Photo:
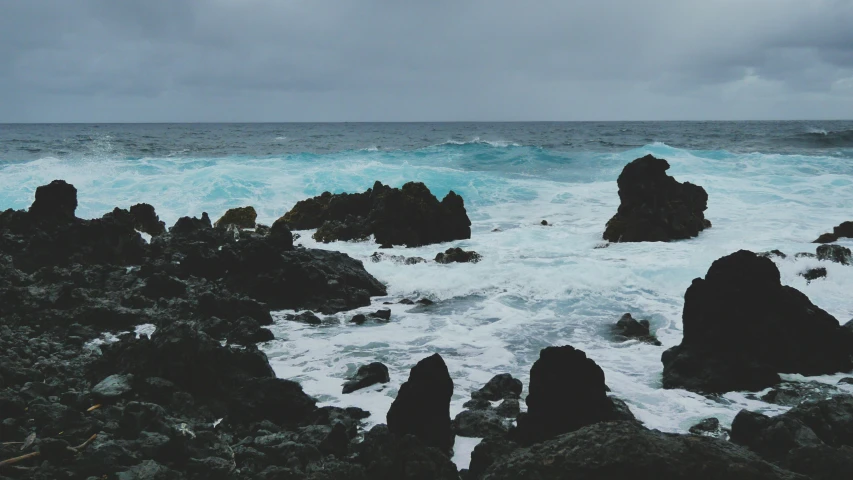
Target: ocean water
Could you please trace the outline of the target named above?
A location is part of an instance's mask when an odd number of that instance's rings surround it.
[[[455,384],[452,413],[459,412],[470,393],[498,373],[509,372],[527,384],[530,367],[544,346],[569,344],[583,350],[604,369],[608,385],[648,427],[681,433],[700,419],[714,415],[727,425],[742,407],[778,414],[786,408],[763,403],[748,391],[712,397],[661,388],[661,352],[681,341],[683,295],[693,278],[703,276],[713,260],[740,249],[815,252],[814,238],[843,221],[853,220],[853,122],[616,122],[612,123],[540,123],[140,125],[0,125],[0,208],[27,208],[37,186],[61,177],[78,187],[80,217],[97,217],[117,206],[148,201],[170,226],[179,217],[208,211],[214,220],[230,207],[253,205],[267,225],[302,199],[324,192],[361,192],[378,180],[396,187],[408,181],[423,181],[439,198],[451,190],[463,195],[472,223],[472,239],[412,249],[396,248],[385,253],[429,258],[453,245],[482,253],[481,263],[457,265],[374,263],[368,257],[378,249],[374,242],[317,244],[306,231],[297,242],[309,247],[339,250],[363,261],[368,271],[388,285],[388,296],[359,311],[372,311],[391,301],[392,321],[387,325],[351,326],[344,321],[355,312],[337,315],[341,324],[316,328],[281,320],[273,327],[277,340],[262,345],[279,377],[295,379],[324,405],[359,406],[374,413],[368,422],[380,423],[410,368],[421,358],[438,351],[447,363]],[[616,179],[625,163],[649,153],[669,161],[674,178],[703,186],[710,195],[706,216],[714,225],[695,239],[671,243],[614,244],[601,249],[603,228],[618,206]],[[795,287],[842,322],[853,318],[853,267],[790,256],[776,261],[784,283]],[[649,320],[664,346],[612,341],[607,330],[624,312]],[[342,396],[341,384],[360,364],[381,360],[391,370],[391,383]],[[798,273],[817,265],[827,267],[828,277],[808,284]],[[398,305],[399,299],[424,297],[437,302],[429,307]],[[473,443],[462,441],[458,458],[462,466]],[[834,383],[844,374],[808,379]],[[838,242],[853,248],[853,240]]]

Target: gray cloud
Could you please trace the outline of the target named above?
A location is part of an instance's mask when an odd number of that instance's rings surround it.
[[[807,118],[850,118],[853,106],[853,3],[848,0],[770,0],[734,1],[627,0],[518,2],[510,0],[395,2],[388,0],[150,0],[143,2],[118,2],[110,0],[0,0],[0,121],[169,121],[532,120]]]

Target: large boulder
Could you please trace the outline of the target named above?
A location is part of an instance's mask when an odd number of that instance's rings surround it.
[[[840,238],[853,238],[853,221],[848,221],[840,224],[834,228],[832,233],[827,233],[823,234],[812,243],[831,243],[836,241]]]
[[[617,212],[607,223],[603,238],[612,242],[667,241],[696,237],[702,230],[711,226],[710,222],[704,218],[708,196],[703,188],[688,182],[680,183],[665,173],[670,166],[666,160],[647,155],[626,165],[617,180],[621,202]]]
[[[743,410],[733,420],[731,435],[732,441],[745,446],[768,460],[793,471],[807,475],[816,480],[840,478],[853,478],[853,397],[844,395],[822,400],[802,403],[784,414],[773,417],[754,412]]]
[[[604,372],[594,361],[586,357],[585,353],[570,346],[546,347],[540,353],[540,357],[531,368],[529,390],[526,400],[528,411],[519,415],[516,428],[510,432],[510,439],[525,445],[543,441],[597,422],[634,419],[630,412],[626,413],[620,403],[615,403],[607,394]]]
[[[233,226],[244,229],[255,228],[256,224],[257,214],[255,210],[251,205],[246,207],[240,207],[227,210],[220,219],[215,222],[214,226],[220,228],[225,228],[229,226]]]
[[[681,343],[662,354],[664,388],[681,388],[703,392],[723,392],[735,390],[759,390],[780,382],[779,373],[797,373],[805,375],[815,375],[852,370],[853,332],[842,328],[835,318],[809,301],[807,297],[796,289],[781,284],[779,271],[772,261],[748,251],[742,250],[714,261],[704,279],[696,278],[686,292],[683,316],[684,337]]]
[[[446,365],[439,354],[434,354],[417,363],[411,370],[408,381],[402,384],[387,414],[387,424],[390,432],[398,436],[410,434],[417,437],[426,444],[447,453],[451,452],[455,440],[452,432],[449,408],[454,386]]]
[[[373,362],[369,364],[360,366],[354,376],[344,383],[342,390],[342,394],[347,394],[372,385],[380,383],[388,383],[390,380],[389,371],[386,365],[379,362]]]
[[[135,221],[135,228],[140,231],[148,234],[152,236],[160,235],[166,232],[165,223],[160,220],[153,206],[145,203],[140,203],[130,207],[129,212],[133,217]]]
[[[589,426],[528,448],[519,449],[509,454],[503,452],[480,478],[484,480],[557,480],[562,479],[585,480],[637,479],[650,478],[662,480],[720,479],[735,480],[809,480],[805,477],[785,470],[767,462],[745,449],[726,441],[702,436],[665,433],[646,429],[633,422],[607,422]]]
[[[50,184],[37,187],[35,194],[35,199],[29,210],[30,214],[35,217],[43,218],[71,220],[75,219],[75,212],[78,204],[77,199],[77,189],[72,185],[67,183],[63,180],[54,180]]]
[[[389,187],[377,181],[372,188],[363,193],[351,194],[333,194],[326,192],[319,196],[298,202],[294,207],[281,218],[290,228],[298,230],[317,228],[314,239],[324,242],[367,239],[372,234],[376,242],[384,246],[403,245],[410,247],[470,238],[470,221],[465,210],[463,198],[451,191],[440,202],[422,182],[408,182],[398,189]]]

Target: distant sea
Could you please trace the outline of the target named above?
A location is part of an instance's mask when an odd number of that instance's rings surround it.
[[[471,240],[412,249],[396,248],[388,253],[429,258],[452,245],[482,253],[481,263],[457,265],[373,263],[369,257],[378,247],[370,242],[318,244],[304,231],[297,244],[342,251],[362,261],[371,273],[389,286],[389,298],[375,298],[373,311],[385,301],[426,297],[438,302],[430,308],[392,304],[393,320],[387,325],[358,327],[346,324],[318,327],[280,321],[274,328],[278,338],[263,346],[279,376],[297,380],[324,404],[361,407],[373,412],[370,422],[380,422],[412,364],[433,352],[441,352],[456,383],[451,412],[456,415],[471,392],[497,373],[509,372],[527,382],[530,367],[542,347],[567,343],[583,350],[604,369],[608,384],[650,428],[681,432],[703,417],[716,416],[727,424],[742,407],[776,413],[786,409],[760,401],[760,392],[736,392],[710,398],[683,391],[661,389],[661,352],[681,341],[683,294],[693,278],[703,276],[713,260],[740,249],[814,252],[813,239],[843,221],[853,220],[853,121],[800,121],[788,122],[433,123],[0,125],[0,208],[27,208],[37,186],[59,178],[75,184],[79,193],[78,216],[89,218],[140,202],[152,203],[168,225],[182,216],[208,212],[214,220],[230,207],[254,205],[262,223],[271,223],[300,200],[324,192],[362,192],[377,180],[398,187],[409,181],[423,181],[439,198],[452,190],[462,195],[474,226]],[[714,225],[694,239],[672,243],[615,244],[601,249],[603,227],[619,206],[616,179],[625,163],[649,153],[669,161],[674,178],[703,186],[710,195],[706,216]],[[803,291],[811,300],[843,322],[853,318],[853,267],[790,256],[776,261],[784,283]],[[608,329],[625,312],[650,321],[664,347],[611,340]],[[341,380],[369,361],[381,361],[391,368],[391,384],[341,396]],[[798,273],[819,264],[827,268],[827,278],[807,283]],[[834,383],[840,375],[812,379]]]

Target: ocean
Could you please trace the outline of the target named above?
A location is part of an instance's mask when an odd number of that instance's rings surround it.
[[[714,260],[739,249],[784,251],[790,257],[776,260],[784,284],[794,286],[843,323],[853,318],[853,267],[790,255],[815,250],[811,241],[841,222],[853,220],[853,122],[792,122],[425,123],[0,125],[0,208],[28,208],[36,187],[61,178],[77,186],[80,218],[98,217],[115,207],[150,202],[169,226],[181,216],[208,212],[214,220],[230,207],[253,205],[261,223],[270,224],[299,200],[324,192],[361,192],[378,180],[397,188],[407,181],[423,181],[438,198],[452,190],[463,196],[472,223],[472,239],[411,249],[395,248],[385,253],[429,258],[453,245],[482,254],[480,264],[400,264],[369,261],[378,246],[371,242],[318,244],[304,231],[296,244],[341,251],[363,261],[367,270],[388,286],[389,295],[358,311],[373,311],[391,301],[392,321],[382,326],[354,326],[344,321],[355,312],[338,315],[341,324],[316,327],[286,321],[276,312],[275,340],[262,345],[279,377],[296,380],[323,405],[357,406],[373,412],[368,423],[382,423],[397,390],[416,361],[437,351],[445,360],[456,385],[450,413],[457,414],[471,393],[496,374],[507,372],[527,382],[530,368],[543,346],[569,344],[584,351],[605,370],[607,384],[648,427],[682,433],[701,418],[716,416],[727,426],[742,407],[777,414],[787,408],[762,402],[754,392],[735,392],[712,397],[661,388],[661,352],[681,342],[683,295],[693,278],[703,276]],[[703,186],[710,196],[706,216],[714,225],[694,239],[669,243],[604,244],[600,234],[618,206],[616,179],[625,163],[649,153],[669,161],[671,176]],[[624,313],[649,320],[663,346],[613,341],[608,328]],[[342,396],[341,385],[361,364],[381,360],[391,371],[391,383]],[[828,277],[808,283],[798,273],[817,265],[827,268]],[[430,308],[396,304],[402,298],[435,300]],[[844,374],[807,379],[835,384]],[[460,465],[467,464],[466,453],[457,448]],[[838,242],[853,248],[853,239]]]

